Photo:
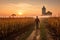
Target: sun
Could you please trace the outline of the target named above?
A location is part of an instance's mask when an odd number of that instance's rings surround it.
[[[18,15],[23,15],[23,11],[21,10],[16,11],[18,12]]]
[[[18,12],[19,15],[23,15],[23,13],[22,12]]]
[[[23,15],[23,12],[19,11],[18,10],[18,15]]]

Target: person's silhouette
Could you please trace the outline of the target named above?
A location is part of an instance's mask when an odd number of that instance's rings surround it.
[[[38,17],[37,15],[35,20],[36,28],[37,29],[39,29],[39,22],[40,22]]]

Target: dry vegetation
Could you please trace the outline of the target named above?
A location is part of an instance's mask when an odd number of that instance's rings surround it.
[[[34,18],[26,17],[28,18],[24,17],[26,18],[0,18],[0,39],[4,39],[10,37],[12,35],[13,36],[15,34],[21,34],[27,31],[33,27],[34,25]]]
[[[60,40],[60,22],[60,18],[55,17],[51,18],[53,17],[47,19],[48,26],[47,24],[48,27],[47,27],[51,35],[54,36],[55,39],[53,40],[55,40],[59,39]]]

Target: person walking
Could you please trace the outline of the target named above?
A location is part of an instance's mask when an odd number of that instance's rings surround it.
[[[35,35],[33,39],[33,40],[37,40],[37,38],[39,35],[39,30],[40,32],[39,25],[40,22],[38,16],[36,16],[35,23]],[[38,39],[39,39],[39,38],[38,37]]]
[[[39,29],[39,24],[40,22],[38,17],[37,15],[35,21],[36,29]]]

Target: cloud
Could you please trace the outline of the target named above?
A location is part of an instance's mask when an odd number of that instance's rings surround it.
[[[25,3],[36,4],[40,4],[42,0],[0,0],[0,4],[5,4],[9,3],[7,4],[11,3],[15,4],[20,3]]]
[[[60,4],[60,0],[47,0],[43,1],[44,4],[53,5],[51,6],[58,5]]]
[[[11,3],[15,4],[20,3],[25,3],[36,4],[42,4],[43,2],[47,4],[56,4],[60,3],[60,0],[0,0],[0,3],[5,3],[3,4],[7,3]]]

